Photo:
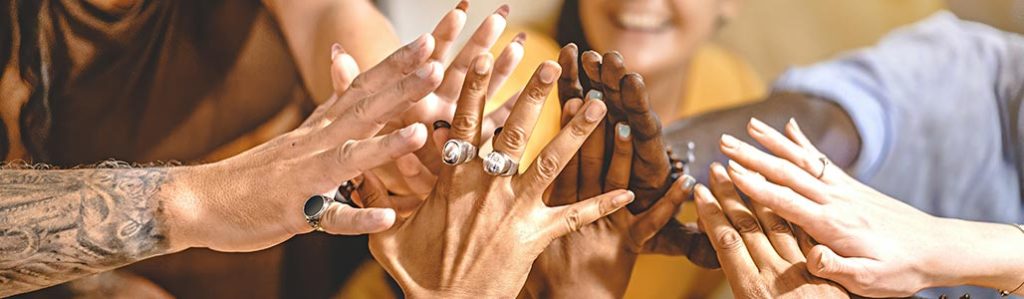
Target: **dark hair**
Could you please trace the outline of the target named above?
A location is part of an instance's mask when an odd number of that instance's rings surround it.
[[[575,43],[581,53],[592,49],[587,40],[583,28],[579,8],[580,0],[564,0],[559,17],[556,23],[555,36],[556,40],[561,47],[571,43]],[[588,90],[591,88],[589,80],[581,80],[584,90]],[[579,70],[580,74],[586,74],[582,68],[582,64],[578,61],[580,68]]]

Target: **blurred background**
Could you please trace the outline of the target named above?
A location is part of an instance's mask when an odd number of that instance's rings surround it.
[[[1024,33],[1024,0],[858,0],[854,1],[820,0],[746,0],[739,17],[729,22],[715,38],[717,42],[747,60],[764,79],[772,80],[788,66],[812,63],[846,50],[872,44],[893,28],[919,20],[939,10],[951,10],[962,18],[983,22],[1005,30]],[[511,20],[513,25],[548,33],[552,33],[562,0],[473,0],[468,25],[477,24],[500,4],[510,4],[513,9]],[[377,0],[382,10],[389,16],[403,41],[409,41],[433,26],[438,18],[450,9],[454,0],[417,0],[413,6],[408,0]]]

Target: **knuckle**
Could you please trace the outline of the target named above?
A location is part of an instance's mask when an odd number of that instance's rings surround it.
[[[788,223],[781,221],[776,220],[774,221],[769,221],[766,226],[768,230],[772,233],[779,234],[792,234],[792,230]]]
[[[353,166],[355,161],[354,157],[356,150],[358,144],[354,141],[350,140],[337,149],[337,153],[335,156],[335,161],[338,166],[345,168]]]
[[[560,164],[556,156],[550,155],[543,155],[538,158],[535,162],[537,166],[537,171],[539,178],[545,181],[549,181],[554,179],[557,175],[559,171]]]
[[[718,245],[719,250],[727,252],[735,252],[745,247],[740,236],[737,231],[730,229],[719,229],[717,235],[716,233],[715,241]]]
[[[451,126],[453,132],[462,136],[467,136],[474,132],[477,128],[480,121],[478,116],[474,113],[457,113],[454,117]]]
[[[528,137],[523,128],[519,127],[507,127],[503,129],[499,137],[502,138],[506,146],[510,148],[520,149],[525,147],[528,141]]]
[[[579,138],[587,137],[591,133],[587,126],[581,122],[577,121],[575,122],[571,122],[568,128],[570,135]]]
[[[527,104],[534,104],[534,105],[542,103],[544,99],[546,99],[547,94],[545,88],[535,87],[531,87],[526,90],[525,95],[525,99]]]
[[[760,227],[756,220],[748,215],[740,215],[736,217],[738,221],[735,221],[735,226],[738,231],[742,233],[755,233],[760,231]]]
[[[575,232],[579,230],[582,225],[580,212],[577,208],[573,208],[568,210],[566,214],[563,218],[564,225],[565,225],[568,232]]]

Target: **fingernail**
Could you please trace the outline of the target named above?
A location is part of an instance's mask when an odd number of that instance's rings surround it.
[[[503,128],[504,127],[499,127],[495,129],[493,134],[493,138],[495,138],[502,132]]]
[[[723,134],[721,137],[721,141],[724,146],[729,149],[734,149],[738,147],[739,141],[739,140],[732,136],[728,134]]]
[[[429,77],[433,72],[434,67],[434,63],[432,62],[428,63],[417,70],[415,73],[416,76],[424,79]]]
[[[340,44],[336,43],[334,43],[331,48],[331,60],[334,61],[338,55],[342,53],[344,51],[343,50]]]
[[[407,126],[399,131],[400,136],[403,137],[407,138],[413,136],[414,132],[415,133],[416,129],[419,125],[418,123]]]
[[[469,6],[469,2],[466,0],[461,0],[457,5],[455,9],[458,10],[465,12],[468,10]]]
[[[707,187],[702,184],[696,184],[694,187],[694,197],[696,202],[701,203],[710,203],[711,199],[706,197],[707,189],[705,188]]]
[[[527,33],[523,32],[519,32],[513,39],[512,42],[515,43],[522,45],[524,44],[528,36]]]
[[[618,136],[621,140],[627,140],[630,138],[631,132],[631,127],[627,124],[624,122],[619,122],[616,126],[616,132]]]
[[[425,47],[426,45],[427,38],[428,34],[425,34],[420,36],[413,42],[412,47],[412,48],[417,49],[421,49]]]
[[[493,13],[499,15],[506,19],[508,19],[509,14],[510,12],[510,8],[508,4],[503,4]]]
[[[479,56],[474,66],[474,72],[479,75],[485,75],[490,69],[491,64],[490,62],[491,60],[489,54]]]
[[[755,132],[763,134],[767,131],[766,130],[767,125],[755,117],[750,118],[750,123],[751,127]]]
[[[558,75],[558,71],[556,67],[550,64],[546,63],[542,67],[539,75],[539,79],[546,84],[550,84],[554,82]]]
[[[433,123],[433,129],[436,130],[443,128],[448,129],[452,128],[451,127],[451,124],[448,122],[444,120],[438,120]]]
[[[597,90],[593,90],[592,88],[587,94],[587,98],[590,99],[601,101],[603,101],[603,93]]]
[[[696,186],[697,182],[693,177],[688,175],[684,175],[682,184],[681,189],[687,192],[693,193],[693,188]]]
[[[744,167],[737,162],[733,161],[734,160],[729,160],[728,163],[730,169],[735,172],[741,174],[746,174],[750,172]]]
[[[799,130],[799,126],[795,118],[790,118],[788,121],[789,124],[795,129]]]
[[[604,115],[604,109],[603,105],[591,104],[586,108],[585,115],[586,120],[590,122],[596,122],[600,120]]]
[[[616,196],[612,199],[613,204],[616,206],[620,206],[625,205],[633,201],[634,197],[634,193],[631,191],[626,190],[626,192]]]

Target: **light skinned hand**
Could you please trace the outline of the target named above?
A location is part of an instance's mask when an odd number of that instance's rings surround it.
[[[845,290],[833,282],[813,276],[808,271],[803,250],[811,249],[811,240],[800,229],[795,229],[769,209],[756,203],[746,204],[738,193],[724,167],[717,163],[711,165],[710,190],[702,185],[697,186],[695,198],[700,222],[708,233],[735,298],[850,298]]]
[[[443,167],[434,190],[417,210],[387,231],[370,235],[370,251],[409,297],[478,298],[515,297],[523,286],[534,260],[555,239],[577,230],[627,205],[634,198],[629,191],[618,190],[570,205],[549,207],[541,200],[544,191],[607,112],[603,103],[594,101],[582,107],[581,111],[545,148],[526,172],[509,177],[495,177],[484,172],[482,159],[474,159],[465,164]],[[540,66],[520,96],[504,126],[504,131],[494,139],[494,148],[517,160],[521,157],[545,100],[560,72],[559,66],[551,61]],[[482,140],[481,123],[488,82],[493,72],[493,63],[490,54],[484,54],[476,59],[463,87],[449,136],[479,145]],[[368,206],[387,201],[374,199]],[[382,194],[378,187],[377,193],[369,190],[367,194]]]
[[[971,284],[973,279],[995,276],[1002,276],[1004,281],[994,286],[1011,289],[1020,283],[1018,275],[1000,275],[1008,260],[998,254],[981,254],[986,247],[987,239],[1017,236],[1020,232],[1007,225],[998,225],[992,228],[970,230],[965,221],[934,217],[877,191],[853,179],[837,167],[823,162],[824,157],[807,139],[793,119],[785,126],[785,135],[753,118],[748,125],[748,134],[773,154],[768,154],[731,136],[722,136],[721,151],[733,160],[728,171],[736,186],[755,202],[770,208],[784,218],[801,227],[819,243],[807,253],[808,268],[813,275],[837,282],[855,294],[871,297],[904,297],[928,287]],[[950,252],[969,252],[973,250],[980,254],[964,253],[965,258],[950,258]]]
[[[295,130],[236,156],[216,163],[191,167],[194,171],[176,179],[189,180],[194,187],[186,193],[193,199],[180,201],[183,207],[174,207],[177,219],[186,219],[186,224],[182,229],[190,240],[181,240],[193,247],[206,247],[220,251],[254,251],[275,245],[294,235],[313,231],[302,214],[302,207],[310,196],[332,192],[343,182],[421,148],[427,140],[427,128],[421,124],[415,124],[385,135],[377,135],[388,120],[399,116],[438,86],[442,78],[442,65],[429,59],[435,45],[432,35],[424,35],[398,50],[379,64],[354,78],[351,87],[322,104],[304,124]],[[361,234],[387,230],[396,219],[393,209],[358,209],[333,202],[321,220],[321,225],[326,232],[336,234]]]

